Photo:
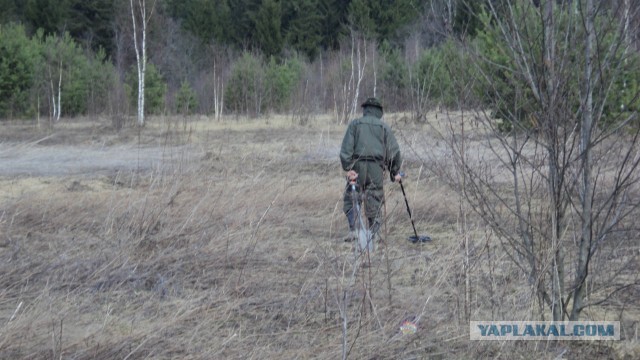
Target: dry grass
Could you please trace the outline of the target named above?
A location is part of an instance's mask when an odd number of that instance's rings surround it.
[[[107,171],[79,176],[14,176],[0,178],[0,358],[138,359],[143,358],[234,359],[299,358],[337,359],[346,353],[351,359],[554,358],[560,353],[569,359],[595,355],[612,358],[638,355],[638,340],[628,339],[616,347],[606,344],[515,342],[469,342],[468,320],[527,318],[530,293],[524,278],[501,252],[494,237],[470,214],[466,228],[460,228],[460,201],[440,180],[425,172],[416,160],[407,160],[407,191],[418,231],[434,236],[434,243],[414,246],[404,239],[412,232],[402,196],[396,184],[387,184],[386,246],[375,252],[368,267],[359,267],[350,244],[340,241],[347,228],[341,210],[343,182],[337,155],[344,128],[322,118],[307,127],[293,126],[287,117],[264,120],[229,120],[219,123],[193,119],[189,121],[162,120],[138,133],[126,129],[118,135],[104,125],[61,124],[53,131],[15,125],[5,126],[2,142],[12,141],[12,132],[18,132],[22,144],[55,133],[58,141],[36,145],[43,150],[65,143],[110,146],[115,144],[158,145],[164,153],[162,166],[148,169]],[[402,336],[398,326],[407,317],[418,320],[418,333]],[[462,271],[464,258],[471,259],[471,272]],[[469,251],[461,249],[466,237]]]

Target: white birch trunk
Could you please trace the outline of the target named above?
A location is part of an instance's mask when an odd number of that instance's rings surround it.
[[[357,56],[358,68],[357,66],[358,75],[357,82],[354,88],[354,97],[352,109],[352,117],[355,117],[356,112],[357,112],[359,93],[362,80],[363,79],[366,66],[367,59],[366,48],[366,39],[363,39],[363,49],[361,52],[360,44],[358,41],[357,46]],[[362,55],[362,51],[364,51],[364,56]]]
[[[61,93],[62,73],[62,60],[60,60],[59,65],[59,77],[58,82],[57,103],[57,112],[55,120],[57,123],[60,119],[61,115]]]
[[[53,76],[50,64],[48,67],[50,87],[51,97],[51,102],[50,123],[54,123],[59,121],[61,114],[61,93],[62,71],[62,60],[59,61],[58,76],[58,81],[57,88],[54,84],[53,80]]]
[[[219,113],[218,120],[221,120],[222,118],[224,106],[224,84],[221,80],[220,83],[220,94]]]
[[[214,95],[213,93],[214,99],[214,117],[217,121],[221,120],[222,116],[224,101],[224,84],[221,77],[217,75],[217,65],[214,59],[213,69]]]
[[[134,46],[136,54],[138,77],[138,96],[137,119],[138,126],[144,126],[145,124],[144,112],[145,104],[145,77],[147,57],[146,52],[146,26],[154,7],[147,18],[146,5],[146,0],[138,0],[138,6],[140,13],[141,37],[141,45],[138,44],[138,32],[133,0],[130,0],[131,14],[132,18],[133,32]]]
[[[214,110],[214,119],[217,120],[219,119],[218,100],[218,87],[216,71],[216,63],[214,59],[213,66],[213,90]]]
[[[350,109],[349,100],[351,96],[351,90],[354,83],[355,73],[354,55],[355,51],[355,35],[352,30],[351,37],[351,58],[350,56],[351,64],[351,72],[350,77],[348,83],[344,87],[344,94],[343,117],[343,121],[348,121],[348,117],[353,117],[353,113]]]
[[[55,90],[53,85],[53,81],[50,77],[50,81],[51,101],[52,109],[50,112],[50,117],[49,122],[52,124],[57,115],[57,110],[56,105],[57,107],[56,101]]]
[[[146,0],[140,0],[141,2],[142,32],[142,69],[139,82],[140,86],[139,97],[139,102],[142,104],[139,106],[138,113],[139,119],[143,119],[139,123],[140,126],[144,126],[145,122],[144,116],[145,102],[145,78],[147,61],[146,46],[146,26],[147,22],[146,15]]]
[[[376,46],[374,46],[372,54],[373,58],[372,60],[373,72],[374,79],[373,92],[373,96],[376,97],[377,97],[377,72],[375,56],[376,54]]]

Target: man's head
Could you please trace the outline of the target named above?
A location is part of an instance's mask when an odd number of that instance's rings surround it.
[[[383,107],[381,103],[378,99],[374,97],[370,97],[363,103],[361,105],[362,108],[371,107],[376,107],[380,109],[381,110],[383,110]]]
[[[363,116],[373,116],[377,118],[382,118],[383,114],[383,108],[381,103],[378,99],[374,97],[370,97],[361,105],[363,109]]]

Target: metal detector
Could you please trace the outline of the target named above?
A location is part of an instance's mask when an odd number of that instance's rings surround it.
[[[404,198],[407,210],[410,218],[414,233],[414,235],[407,238],[407,240],[413,243],[417,243],[419,242],[423,243],[432,241],[431,237],[425,235],[419,236],[417,233],[412,215],[407,198],[403,185],[402,180],[399,180],[399,182]],[[400,173],[401,177],[404,177],[404,173]]]

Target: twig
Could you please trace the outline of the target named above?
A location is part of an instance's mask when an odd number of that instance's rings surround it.
[[[18,305],[13,314],[10,318],[8,322],[8,323],[12,321],[13,321],[13,320],[17,314],[21,307],[23,303],[22,300]]]
[[[279,192],[273,199],[270,204],[264,212],[258,222],[249,242],[250,244],[245,254],[244,263],[241,269],[238,279],[238,285],[241,281],[243,276],[247,261],[248,257],[258,243],[253,242],[260,227],[264,219],[275,202],[281,193]]]

